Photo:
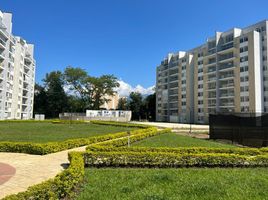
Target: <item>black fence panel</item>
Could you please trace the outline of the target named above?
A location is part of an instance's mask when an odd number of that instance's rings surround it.
[[[218,114],[209,114],[210,138],[213,139],[220,139],[229,140],[243,145],[255,147],[259,147],[268,146],[268,113],[235,113],[229,114],[222,113]]]

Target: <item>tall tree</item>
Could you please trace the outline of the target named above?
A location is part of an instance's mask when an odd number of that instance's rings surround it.
[[[46,114],[47,106],[47,94],[44,87],[38,84],[35,84],[34,101],[34,113],[39,114]]]
[[[156,115],[156,93],[149,95],[143,100],[143,104],[145,112],[144,112],[145,114],[145,118],[150,121],[155,121]]]
[[[127,99],[125,98],[120,98],[118,101],[117,111],[118,110],[127,110]]]
[[[129,96],[130,100],[129,99],[128,106],[129,108],[132,112],[132,119],[137,120],[141,120],[142,116],[142,95],[138,92],[131,92]]]
[[[48,73],[43,81],[44,81],[47,95],[47,110],[46,114],[48,118],[51,118],[58,117],[59,113],[61,113],[67,110],[67,96],[64,90],[64,85],[63,74],[59,71],[55,71]]]
[[[119,87],[119,85],[118,81],[116,77],[112,75],[103,75],[99,77],[97,77],[89,76],[86,72],[86,71],[80,68],[67,67],[65,70],[64,75],[66,83],[67,83],[72,91],[76,92],[81,99],[84,105],[83,104],[84,109],[100,109],[100,108],[104,103],[109,101],[109,100],[108,96],[112,96],[115,92],[115,88]]]

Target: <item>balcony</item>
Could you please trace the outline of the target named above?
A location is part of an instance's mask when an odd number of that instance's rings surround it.
[[[2,62],[5,58],[5,54],[1,53],[0,54],[0,61]]]
[[[5,41],[0,38],[0,49],[5,49],[6,43],[4,42]]]
[[[218,48],[218,52],[220,52],[220,53],[224,51],[230,50],[234,48],[234,43],[232,42],[230,42],[222,45]]]
[[[220,81],[221,80],[225,79],[234,78],[235,77],[235,73],[234,75],[233,71],[230,73],[220,73],[219,76]]]
[[[224,92],[220,94],[220,98],[233,98],[234,96],[234,92]]]
[[[234,59],[235,59],[236,55],[232,52],[222,55],[219,55],[219,63],[224,63],[222,62],[230,61]]]

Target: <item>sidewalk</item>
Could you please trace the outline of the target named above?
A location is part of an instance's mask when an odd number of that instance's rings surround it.
[[[77,148],[55,153],[41,156],[39,155],[34,155],[18,153],[0,153],[0,163],[7,164],[16,169],[15,173],[10,179],[5,182],[0,183],[0,199],[8,195],[13,194],[27,190],[28,187],[42,182],[54,177],[62,171],[69,164],[68,157],[68,152],[73,151],[84,151],[86,147],[81,147]],[[3,174],[2,178],[5,176]],[[0,176],[1,179],[1,173]]]

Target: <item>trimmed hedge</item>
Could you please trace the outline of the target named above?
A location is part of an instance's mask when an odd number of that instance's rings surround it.
[[[54,178],[39,184],[29,187],[26,192],[21,192],[17,194],[8,196],[3,199],[4,200],[48,200],[48,199],[52,200],[70,198],[71,200],[74,195],[74,189],[77,188],[84,178],[84,162],[82,154],[79,152],[69,152],[69,158],[70,164],[69,168],[65,170],[59,174]]]
[[[151,152],[152,153],[147,152],[143,153],[135,152],[91,152],[87,151],[89,152],[84,153],[84,157],[86,166],[101,167],[156,167],[160,168],[177,167],[268,167],[268,154],[265,155],[251,156],[228,154],[219,153],[215,154],[212,153],[208,154],[179,154],[173,153]]]
[[[135,128],[141,128],[145,129],[151,127],[152,127],[152,126],[140,124],[128,123],[123,122],[109,121],[105,121],[91,120],[90,122],[94,124],[103,125],[118,126],[126,127]]]
[[[157,152],[164,153],[170,153],[185,154],[189,154],[210,153],[223,153],[228,154],[247,155],[252,155],[250,156],[260,155],[268,153],[268,148],[259,148],[261,149],[253,148],[217,148],[197,147],[182,147],[176,148],[156,147],[133,147],[127,148],[129,147],[124,147],[114,148],[110,146],[92,145],[91,145],[87,147],[87,150],[93,151],[104,152],[135,152],[142,153],[147,152],[149,153],[154,152],[159,153]]]
[[[107,134],[107,135],[92,137],[86,138],[72,139],[61,142],[38,143],[16,142],[0,142],[0,152],[11,152],[24,153],[42,155],[53,153],[61,151],[91,144],[105,141],[114,139],[128,136],[128,132],[119,132],[120,133]],[[148,129],[144,129],[134,130],[129,132],[131,135],[140,134],[148,131],[150,132],[154,130],[155,132],[157,128],[146,128]]]
[[[158,132],[156,128],[146,128],[148,129],[143,129],[143,131],[136,131],[137,133],[130,136],[130,143],[132,143],[150,137],[163,134],[168,133],[172,130],[170,129],[166,129],[159,131]],[[104,148],[108,148],[117,150],[118,149],[113,147],[118,147],[127,145],[128,143],[128,137],[123,137],[114,140],[110,140],[98,143],[99,144],[93,144],[88,146],[87,149],[88,150],[102,148],[105,146]]]

